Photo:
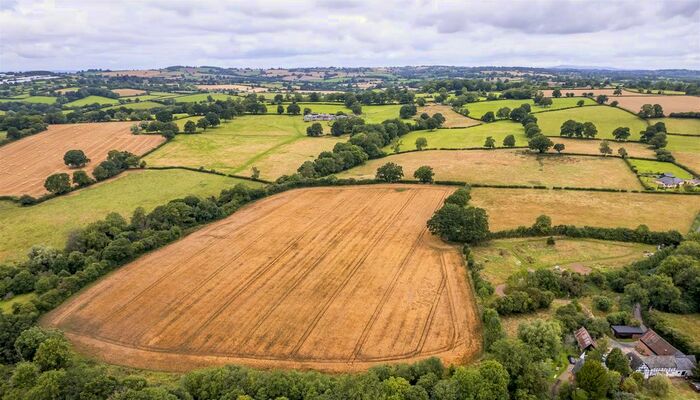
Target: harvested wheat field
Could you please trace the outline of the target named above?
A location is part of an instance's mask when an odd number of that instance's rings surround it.
[[[121,89],[116,89],[110,90],[113,92],[117,94],[121,97],[138,96],[146,93],[146,91],[138,89],[135,89],[123,88]]]
[[[574,93],[574,97],[580,97],[584,95],[584,93],[593,93],[593,96],[603,95],[607,95],[610,99],[610,101],[618,99],[618,97],[623,96],[648,96],[647,94],[630,91],[623,89],[621,95],[615,95],[614,92],[617,89],[611,88],[603,88],[599,89],[560,89],[563,98],[568,93]],[[553,90],[544,90],[543,93],[546,97],[552,97]]]
[[[556,137],[549,137],[553,142],[564,144],[565,148],[561,153],[589,154],[594,155],[601,155],[600,151],[600,147],[602,140],[580,139],[576,138]],[[637,142],[621,142],[612,140],[608,140],[609,146],[613,151],[613,156],[618,156],[618,151],[622,146],[627,152],[629,157],[644,158],[655,158],[655,153],[653,149],[647,145]],[[556,149],[550,148],[549,153],[556,153]]]
[[[447,128],[468,127],[481,124],[481,121],[466,117],[456,112],[450,107],[446,105],[430,104],[418,109],[418,114],[427,113],[431,116],[436,113],[440,113],[445,117],[445,121],[442,125],[443,128]]]
[[[570,190],[501,189],[495,188],[473,188],[471,204],[483,208],[488,212],[490,229],[496,231],[532,225],[538,216],[544,214],[550,216],[554,225],[565,224],[580,226],[636,228],[639,224],[645,224],[652,230],[664,231],[677,230],[683,234],[687,233],[700,209],[700,196],[684,195],[636,193],[623,193]]]
[[[638,113],[644,104],[659,104],[663,107],[664,114],[668,115],[675,112],[683,112],[700,111],[700,97],[696,96],[676,95],[658,95],[656,96],[627,96],[615,98],[619,103],[619,107],[623,108],[635,113]]]
[[[26,194],[34,196],[45,194],[44,181],[49,175],[60,172],[73,173],[64,163],[63,156],[68,150],[75,149],[83,150],[91,162],[84,168],[90,171],[106,158],[108,152],[112,150],[128,151],[140,155],[162,143],[165,139],[159,135],[133,135],[130,131],[131,122],[110,122],[106,123],[94,123],[50,125],[48,130],[10,143],[0,148],[0,195],[22,195]]]
[[[251,204],[225,220],[210,225],[173,244],[149,254],[120,269],[50,313],[42,321],[44,325],[61,328],[78,349],[109,362],[141,368],[182,371],[204,366],[237,363],[258,367],[275,367],[351,371],[390,361],[412,361],[434,355],[448,362],[464,362],[474,357],[481,349],[479,320],[473,296],[466,281],[459,248],[440,241],[426,230],[426,221],[455,187],[411,185],[381,185],[292,190]]]
[[[264,87],[256,87],[247,85],[235,84],[212,84],[210,85],[195,85],[198,89],[208,91],[219,91],[232,90],[244,92],[253,92],[258,93],[267,92],[268,89]]]
[[[362,165],[338,174],[341,178],[374,178],[378,168],[388,162],[392,162],[402,166],[406,178],[413,178],[414,171],[424,165],[432,166],[436,180],[464,181],[472,184],[519,185],[535,185],[589,188],[606,188],[639,190],[643,189],[636,176],[620,157],[596,157],[560,155],[540,155],[521,150],[427,150],[397,154],[383,158],[371,160]]]

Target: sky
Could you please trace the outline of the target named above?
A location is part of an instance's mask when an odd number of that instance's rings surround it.
[[[700,0],[591,0],[579,1],[559,0],[403,1],[381,0],[263,0],[0,0],[0,71],[158,68],[174,65],[266,68],[271,67],[447,65],[472,66],[521,66],[548,67],[562,65],[593,66],[633,69],[700,68]]]

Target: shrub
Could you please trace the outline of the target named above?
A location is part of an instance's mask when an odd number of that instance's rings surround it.
[[[425,183],[432,183],[433,181],[434,173],[432,167],[428,166],[421,166],[413,174],[414,178],[419,179],[420,182]]]
[[[401,166],[396,164],[392,162],[389,162],[378,168],[376,174],[376,179],[382,180],[386,182],[391,183],[399,181],[403,176],[403,170]]]
[[[593,301],[593,305],[595,309],[606,312],[610,310],[612,305],[612,302],[608,297],[600,295],[601,296],[594,296]]]
[[[62,194],[67,192],[71,190],[70,178],[67,173],[58,173],[50,176],[45,180],[44,187],[50,192],[54,194]]]

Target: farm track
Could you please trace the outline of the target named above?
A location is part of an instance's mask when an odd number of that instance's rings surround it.
[[[435,355],[450,363],[472,357],[480,351],[479,322],[470,288],[466,285],[458,249],[440,242],[426,231],[425,221],[453,189],[448,187],[412,185],[375,185],[362,187],[300,189],[273,196],[247,206],[229,218],[213,224],[173,244],[145,256],[115,272],[44,317],[42,324],[62,328],[78,349],[110,362],[142,368],[182,371],[209,365],[237,363],[260,367],[282,367],[354,372],[385,361],[411,361]]]
[[[164,138],[158,135],[132,135],[130,131],[131,122],[110,122],[108,123],[73,124],[50,125],[47,131],[30,136],[0,147],[0,195],[13,195],[17,196],[25,194],[36,196],[45,195],[44,180],[51,174],[65,172],[72,174],[75,170],[68,168],[62,160],[66,151],[73,149],[83,150],[91,161],[84,169],[90,171],[107,157],[107,153],[112,150],[121,150],[141,155],[163,142]]]

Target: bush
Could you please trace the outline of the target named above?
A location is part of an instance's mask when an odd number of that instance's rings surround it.
[[[50,176],[45,180],[44,187],[50,192],[54,194],[62,194],[70,191],[71,187],[70,178],[67,173],[58,173]]]
[[[656,375],[649,378],[647,382],[647,388],[654,396],[663,398],[667,396],[669,392],[670,388],[670,381],[666,376],[662,375]]]
[[[389,162],[378,168],[376,174],[376,179],[382,180],[389,183],[393,183],[399,181],[403,176],[403,170],[401,166],[396,164],[392,162]]]
[[[75,171],[72,178],[73,182],[79,186],[80,187],[84,187],[90,185],[96,181],[90,177],[85,171],[81,170],[78,171]]]
[[[434,173],[432,167],[428,166],[421,166],[414,172],[413,177],[419,180],[420,182],[425,183],[432,183],[433,181]]]
[[[610,310],[612,306],[612,302],[608,297],[604,296],[600,295],[602,296],[594,296],[593,299],[593,305],[595,309],[606,312]]]

